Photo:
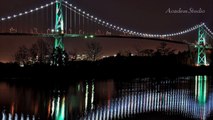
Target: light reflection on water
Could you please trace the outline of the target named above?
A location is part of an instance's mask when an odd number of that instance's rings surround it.
[[[91,80],[85,80],[73,85],[53,89],[40,89],[10,85],[4,82],[0,83],[0,120],[35,120],[39,119],[44,120],[68,120],[72,119],[93,120],[98,120],[121,119],[130,117],[140,113],[154,112],[165,112],[169,115],[178,114],[187,118],[191,118],[204,120],[209,117],[211,117],[211,113],[213,108],[213,94],[210,79],[212,78],[205,76],[195,76],[193,77],[163,78],[148,78],[136,79],[129,81],[101,80],[103,81]]]

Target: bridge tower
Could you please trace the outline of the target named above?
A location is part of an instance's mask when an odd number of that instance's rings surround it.
[[[55,26],[54,31],[55,35],[54,37],[55,41],[54,42],[53,59],[53,64],[56,65],[61,65],[65,63],[67,58],[66,58],[67,56],[65,51],[63,42],[64,28],[63,10],[62,7],[62,0],[57,0],[56,3],[56,11]]]
[[[197,52],[197,66],[205,65],[206,66],[208,65],[207,61],[206,52],[206,48],[208,48],[207,44],[206,43],[206,34],[203,26],[201,26],[200,28],[199,26],[198,33],[198,41],[196,47],[198,51]]]

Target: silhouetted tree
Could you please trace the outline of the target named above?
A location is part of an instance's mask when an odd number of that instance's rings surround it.
[[[137,47],[136,45],[135,50],[137,56],[142,56],[141,52],[142,50],[138,45]]]
[[[76,60],[77,58],[77,50],[75,49],[71,51],[68,51],[69,60],[72,61]]]
[[[35,43],[34,43],[30,49],[30,54],[32,58],[32,61],[35,62],[45,63],[49,62],[50,55],[52,50],[51,48],[52,48],[50,44],[51,43],[46,42],[48,41],[41,40],[39,40]]]
[[[20,47],[19,48],[18,50],[15,54],[15,62],[19,63],[20,64],[26,64],[29,60],[29,49],[24,45]]]
[[[139,56],[153,56],[154,54],[154,50],[152,49],[142,49],[139,47],[135,47],[136,55]]]
[[[66,65],[68,61],[69,57],[68,59],[68,55],[65,50],[60,49],[62,48],[57,47],[56,49],[53,49],[52,60],[53,58],[53,65],[59,66]]]
[[[154,50],[152,49],[145,49],[141,51],[142,56],[153,56],[154,52]]]
[[[34,43],[30,49],[30,53],[32,61],[33,62],[38,62],[38,57],[37,59],[38,53],[38,46],[35,44]]]
[[[95,61],[102,50],[102,49],[101,45],[97,42],[90,42],[86,44],[87,49],[86,50],[87,56],[88,54],[88,59],[94,61]]]
[[[162,56],[166,55],[170,55],[175,53],[175,49],[174,49],[167,47],[167,43],[165,42],[161,42],[159,48],[158,46],[157,50],[155,54],[158,55],[164,55]]]

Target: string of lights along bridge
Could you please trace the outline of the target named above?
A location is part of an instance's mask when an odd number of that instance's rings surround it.
[[[0,18],[0,35],[33,36],[46,37],[55,38],[54,46],[53,59],[53,64],[58,65],[63,64],[65,60],[65,51],[63,41],[64,38],[97,38],[101,37],[118,38],[148,39],[153,40],[169,42],[192,45],[197,49],[196,65],[200,66],[203,65],[207,66],[209,64],[207,60],[206,49],[212,49],[212,47],[209,43],[207,39],[212,40],[213,38],[213,32],[207,27],[205,23],[201,23],[181,31],[173,33],[163,34],[152,34],[135,31],[121,27],[101,19],[86,12],[67,2],[63,0],[57,0],[50,3],[22,12],[12,15]],[[194,31],[198,31],[198,38],[195,44],[187,41],[174,40],[170,37],[180,36]]]

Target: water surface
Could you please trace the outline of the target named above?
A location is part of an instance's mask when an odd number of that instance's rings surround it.
[[[77,120],[81,119],[88,120],[98,120],[121,119],[138,119],[160,119],[159,116],[167,118],[188,119],[199,119],[204,120],[209,118],[212,116],[213,106],[212,78],[208,76],[188,76],[184,77],[149,77],[145,78],[123,79],[122,78],[99,80],[101,79],[96,79],[80,80],[79,82],[66,84],[59,83],[55,85],[49,83],[49,85],[45,87],[41,87],[38,85],[21,85],[16,83],[0,82],[0,120],[38,120],[36,119],[45,120]]]

